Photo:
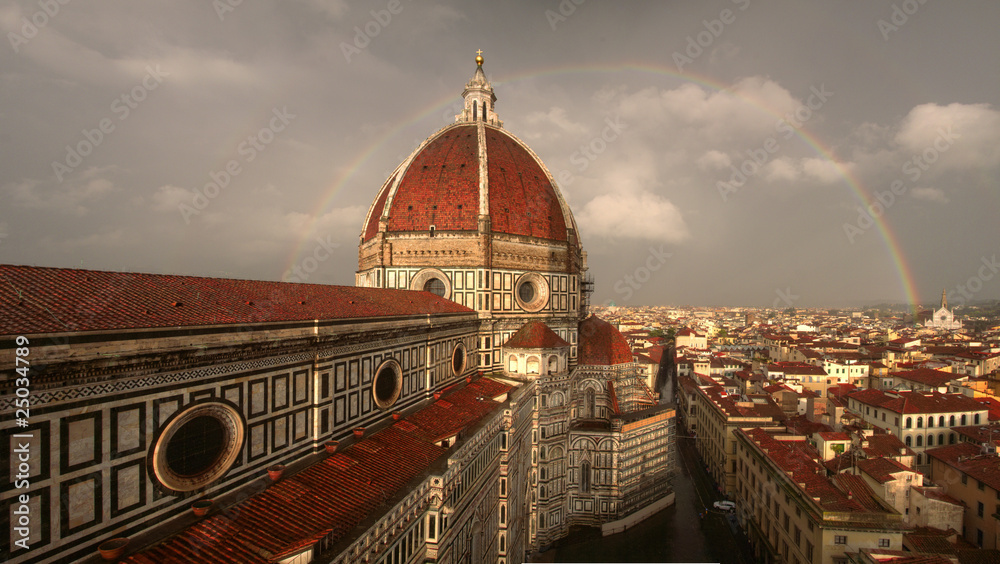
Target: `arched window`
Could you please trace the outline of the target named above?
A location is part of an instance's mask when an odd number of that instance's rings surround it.
[[[961,417],[961,425],[964,426],[967,424],[967,416],[966,414],[962,414]]]
[[[955,444],[956,437],[955,433],[950,433],[949,436],[949,444]]]
[[[558,372],[558,357],[554,355],[548,357],[547,365],[548,363],[547,373],[552,374]]]
[[[939,433],[938,438],[938,445],[944,445],[945,443],[945,434],[943,433]]]
[[[908,447],[912,446],[912,437],[910,436],[906,436],[905,439],[905,445]]]
[[[955,417],[954,415],[951,415],[949,421],[949,427],[951,427],[955,426],[956,422]]]
[[[916,446],[918,447],[922,447],[923,445],[923,437],[920,435],[919,434],[916,438]]]
[[[945,418],[943,415],[939,417],[938,426],[940,427],[944,427],[945,425]]]
[[[473,103],[473,119],[474,121],[478,120],[478,104],[474,102]]]
[[[974,414],[974,424],[978,425],[980,422],[980,414],[976,413],[978,414]]]
[[[509,357],[509,361],[508,372],[517,372],[518,367],[517,358],[514,354]]]
[[[589,493],[590,489],[591,471],[591,466],[589,461],[584,461],[581,465],[581,491],[584,493]]]
[[[482,103],[482,118],[485,122],[487,118],[486,103],[484,100]]]
[[[912,417],[907,417],[905,421],[905,428],[908,428],[906,429],[912,428]]]
[[[929,428],[933,428],[934,426],[934,419],[931,415],[931,417],[928,417],[927,423],[927,427]]]
[[[527,360],[526,367],[526,374],[539,374],[539,361],[538,357],[534,356],[530,356]]]
[[[922,454],[918,454],[917,456],[917,460],[916,464],[918,465],[922,464]]]
[[[934,445],[934,437],[932,434],[927,436],[927,446],[930,447]]]
[[[917,417],[916,423],[916,427],[918,428],[922,428],[923,426],[923,421],[922,417]]]

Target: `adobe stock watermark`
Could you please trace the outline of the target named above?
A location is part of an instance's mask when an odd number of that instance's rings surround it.
[[[379,36],[384,29],[392,22],[393,16],[398,15],[402,12],[404,7],[400,0],[389,0],[384,9],[370,11],[372,18],[361,26],[354,26],[355,35],[351,43],[341,41],[340,47],[347,63],[351,63],[353,56],[361,54],[370,44],[373,39]]]
[[[948,293],[951,300],[954,305],[961,306],[967,305],[970,300],[983,289],[985,283],[991,281],[1000,271],[1000,262],[998,262],[996,253],[989,257],[983,256],[980,262],[982,263],[978,268],[976,275],[970,277],[962,284],[957,284],[953,290]]]
[[[634,269],[632,273],[626,275],[614,283],[613,288],[620,295],[624,301],[630,300],[633,296],[635,291],[640,289],[653,278],[653,274],[661,269],[673,255],[669,252],[664,252],[664,245],[661,245],[658,249],[650,246],[648,255],[644,263]]]
[[[546,19],[554,32],[559,24],[567,21],[569,17],[576,13],[577,7],[583,4],[587,0],[560,0],[557,6],[557,11],[547,9],[544,14]]]
[[[220,21],[223,22],[226,14],[234,12],[236,8],[243,4],[243,0],[213,0],[212,5]]]
[[[718,18],[701,21],[705,29],[687,37],[684,52],[674,51],[672,55],[673,62],[677,66],[678,72],[683,72],[684,66],[691,64],[705,52],[722,34],[728,25],[734,24],[738,14],[731,9],[725,8],[719,14]],[[731,0],[741,11],[745,11],[750,5],[750,0]]]
[[[908,22],[910,17],[916,14],[920,7],[925,4],[928,0],[904,0],[899,4],[894,3],[891,8],[891,13],[888,20],[882,19],[877,20],[877,26],[885,42],[889,41],[890,34],[896,32]]]
[[[869,230],[887,211],[897,200],[908,192],[910,186],[898,177],[890,183],[888,190],[882,191],[876,190],[874,199],[865,207],[857,206],[858,215],[854,223],[846,222],[841,225],[849,243],[854,244],[857,238]],[[923,175],[940,157],[944,153],[950,149],[961,135],[952,131],[952,126],[938,128],[938,134],[931,145],[918,154],[913,154],[901,167],[901,172],[913,182],[917,182]]]
[[[790,287],[787,287],[783,290],[779,288],[774,291],[776,296],[772,303],[772,309],[786,309],[793,306],[800,299],[799,295],[793,293]]]
[[[730,166],[731,175],[727,181],[717,181],[717,189],[723,201],[728,201],[729,196],[738,192],[746,183],[748,179],[758,174],[770,160],[772,156],[780,150],[780,143],[776,136],[769,136],[757,147],[746,150],[746,157],[738,166],[734,164]],[[774,128],[776,133],[781,133],[785,140],[789,139],[824,106],[835,93],[826,89],[824,83],[817,87],[811,85],[809,97],[792,112],[791,112],[776,121]]]
[[[210,181],[200,189],[196,188],[190,204],[183,202],[177,206],[185,224],[190,224],[191,217],[200,214],[214,198],[218,197],[225,188],[243,171],[242,164],[250,163],[274,141],[277,133],[284,131],[296,116],[288,111],[286,107],[279,108],[275,107],[272,111],[272,116],[267,125],[254,134],[248,137],[237,146],[237,154],[242,158],[242,162],[237,159],[230,159],[221,170],[209,172]]]
[[[59,182],[63,182],[66,176],[83,163],[84,158],[90,155],[103,143],[107,136],[115,131],[117,126],[111,117],[101,118],[94,129],[84,128],[82,132],[83,139],[72,145],[66,145],[66,155],[63,161],[52,161],[51,166]],[[110,111],[115,114],[119,122],[127,119],[138,106],[148,97],[150,92],[157,89],[163,82],[164,77],[170,76],[169,72],[163,71],[157,63],[155,67],[146,65],[146,74],[137,86],[117,97],[110,103]]]
[[[37,3],[40,9],[34,12],[28,17],[22,17],[20,22],[21,26],[19,29],[20,33],[14,32],[8,32],[8,38],[15,53],[19,53],[21,46],[25,45],[32,39],[37,36],[38,32],[49,24],[61,11],[62,7],[68,4],[71,0],[38,0]]]
[[[628,125],[622,122],[620,117],[613,118],[607,117],[605,121],[605,125],[600,134],[595,136],[588,142],[579,146],[578,150],[570,155],[569,162],[575,166],[577,174],[585,172],[598,157],[606,151],[609,145],[619,139],[624,131],[628,129]],[[563,170],[554,176],[560,185],[568,186],[574,182],[574,173],[568,170]]]
[[[305,282],[318,269],[320,264],[331,258],[332,254],[335,249],[339,248],[340,244],[331,240],[331,236],[327,235],[325,239],[317,237],[314,239],[317,243],[311,254],[303,258],[295,265],[283,274],[282,279],[283,282]]]

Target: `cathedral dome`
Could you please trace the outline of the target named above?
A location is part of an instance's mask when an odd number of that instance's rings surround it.
[[[578,366],[609,366],[634,362],[629,344],[619,330],[609,323],[594,315],[590,316],[579,323],[579,339]]]
[[[376,195],[361,228],[355,285],[429,292],[478,311],[482,322],[477,356],[481,369],[498,371],[510,368],[509,359],[502,356],[502,344],[532,319],[543,322],[558,339],[575,344],[577,327],[588,298],[587,261],[572,214],[552,176],[536,154],[519,139],[507,131],[495,110],[496,97],[482,66],[482,58],[477,56],[475,73],[462,92],[464,104],[454,123],[439,130],[422,142],[388,177]],[[576,347],[570,346],[565,360],[557,359],[555,367],[540,364],[537,372],[562,370],[576,362]],[[532,373],[525,364],[522,373]]]
[[[464,90],[465,107],[455,123],[440,130],[426,140],[396,168],[379,192],[367,215],[361,236],[362,246],[379,234],[408,236],[453,233],[475,234],[482,231],[579,245],[574,220],[552,177],[537,155],[520,140],[505,130],[494,109],[495,96],[482,68],[482,60],[479,56],[476,72]]]

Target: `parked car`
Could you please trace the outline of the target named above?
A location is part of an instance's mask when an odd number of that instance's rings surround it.
[[[735,510],[735,503],[731,501],[717,501],[712,504],[717,509],[725,511],[731,511]]]

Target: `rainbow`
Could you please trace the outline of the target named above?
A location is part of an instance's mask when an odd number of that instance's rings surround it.
[[[690,73],[680,73],[668,66],[654,63],[639,62],[633,63],[574,65],[531,69],[494,82],[494,87],[502,84],[548,76],[591,73],[606,73],[627,71],[668,76],[705,87],[711,91],[726,92],[742,99],[764,112],[779,118],[783,117],[779,112],[757,100],[734,91],[732,85],[726,85],[706,76]],[[312,218],[305,233],[311,234],[318,220],[331,204],[336,196],[368,161],[373,155],[378,154],[385,144],[402,130],[445,108],[456,100],[457,95],[450,95],[431,103],[383,134],[357,155],[344,173],[322,196],[311,214]],[[888,254],[899,277],[901,288],[909,305],[915,314],[919,301],[913,274],[903,254],[897,237],[888,224],[884,214],[878,218],[872,217]],[[794,129],[795,135],[812,148],[818,155],[834,165],[841,176],[845,185],[852,191],[862,207],[867,206],[873,199],[856,176],[838,161],[832,150],[803,126]],[[294,248],[288,259],[284,272],[288,272],[297,262],[309,240],[304,237]]]

